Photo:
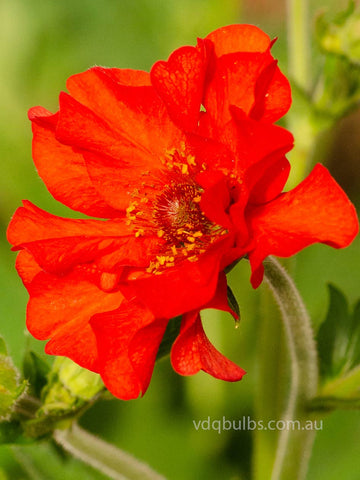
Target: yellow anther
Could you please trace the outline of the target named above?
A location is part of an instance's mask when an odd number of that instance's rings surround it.
[[[160,239],[161,238],[163,237],[165,233],[164,230],[158,230],[157,235]]]
[[[181,173],[184,174],[188,174],[188,165],[186,164],[182,164],[181,167]]]
[[[187,236],[187,240],[192,243],[196,242],[195,241],[195,238],[192,236]]]
[[[203,233],[200,231],[196,231],[198,232],[193,233],[193,237],[197,238],[203,236]]]
[[[133,204],[131,204],[126,210],[127,213],[130,213],[136,209],[136,206]]]
[[[163,266],[164,265],[166,261],[166,257],[164,256],[157,256],[156,259],[158,260],[159,264]]]
[[[194,197],[192,201],[195,203],[199,203],[201,201],[201,197],[202,196],[198,195]]]
[[[188,259],[190,262],[194,262],[198,260],[198,257],[196,255],[192,255],[194,256],[188,257]]]
[[[136,231],[135,236],[137,238],[144,235],[144,233],[145,233],[143,229],[140,229]]]
[[[195,157],[191,155],[188,155],[187,160],[189,165],[196,166],[196,164]]]
[[[173,246],[172,244],[171,249],[171,250],[174,256],[178,255],[177,254],[177,249],[174,244]]]

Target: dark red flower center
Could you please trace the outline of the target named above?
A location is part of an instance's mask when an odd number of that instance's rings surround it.
[[[134,226],[135,236],[156,235],[159,239],[159,248],[148,268],[150,273],[160,273],[166,267],[170,267],[183,260],[196,261],[199,255],[205,252],[209,245],[213,243],[219,236],[225,234],[226,230],[210,221],[201,210],[200,203],[203,190],[195,181],[195,175],[199,170],[193,157],[182,156],[176,151],[169,155],[164,163],[164,169],[155,176],[147,185],[151,184],[155,194],[149,195],[144,191],[142,196],[142,189],[137,189],[132,196],[134,199],[130,204],[127,210],[128,223]]]
[[[153,213],[154,219],[162,232],[165,239],[176,246],[189,242],[194,243],[195,239],[209,233],[211,224],[202,212],[199,205],[202,190],[196,184],[171,184],[166,186],[162,194],[158,196]]]

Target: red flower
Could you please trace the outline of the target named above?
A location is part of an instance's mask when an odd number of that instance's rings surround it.
[[[181,331],[172,348],[171,359],[174,370],[185,375],[193,374],[201,369],[218,378],[231,381],[239,380],[245,372],[221,355],[210,343],[202,328],[199,312],[202,308],[217,308],[235,314],[228,305],[224,269],[246,255],[251,262],[253,287],[261,283],[263,272],[262,261],[268,255],[288,256],[315,242],[323,242],[337,248],[347,246],[357,233],[358,225],[355,210],[344,193],[323,166],[317,165],[307,179],[291,192],[281,193],[289,174],[289,164],[284,154],[292,148],[293,139],[289,132],[272,124],[288,111],[291,102],[289,85],[270,53],[271,42],[268,36],[254,26],[236,25],[216,30],[194,47],[186,46],[175,51],[166,62],[157,62],[149,72],[96,67],[70,78],[66,86],[70,94],[60,93],[60,110],[53,115],[42,107],[31,108],[29,115],[33,125],[33,158],[39,173],[53,197],[74,210],[106,220],[73,220],[53,216],[26,201],[15,213],[8,230],[8,239],[18,251],[17,268],[30,295],[27,313],[27,328],[38,339],[50,339],[46,346],[46,353],[67,356],[82,366],[99,373],[112,394],[124,399],[135,398],[148,387],[158,347],[170,318],[182,315]]]

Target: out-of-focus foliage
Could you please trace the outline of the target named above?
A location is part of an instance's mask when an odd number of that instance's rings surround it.
[[[26,382],[22,382],[20,379],[20,373],[14,365],[11,358],[8,354],[4,340],[0,336],[0,421],[5,420],[10,417],[11,413],[16,402],[19,397],[24,391],[26,388]]]
[[[360,11],[356,11],[356,5],[355,1],[351,0],[347,9],[334,17],[333,21],[329,21],[326,17],[325,12],[319,15],[316,22],[316,36],[321,48],[325,52],[345,57],[352,64],[360,65]]]

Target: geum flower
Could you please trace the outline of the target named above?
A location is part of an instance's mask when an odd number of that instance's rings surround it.
[[[82,366],[99,373],[110,392],[123,399],[135,398],[148,388],[158,348],[169,320],[182,314],[181,330],[171,350],[172,365],[179,374],[188,375],[204,370],[215,377],[230,381],[240,380],[245,372],[217,351],[205,336],[199,313],[200,309],[215,308],[235,314],[228,305],[225,269],[246,255],[250,261],[253,287],[258,287],[263,277],[262,260],[270,254],[286,257],[315,242],[322,242],[337,248],[348,246],[359,228],[354,208],[327,170],[319,164],[295,190],[282,193],[290,169],[284,154],[292,148],[293,138],[287,130],[272,124],[288,111],[291,101],[289,85],[270,53],[271,42],[268,36],[254,26],[234,25],[214,31],[194,47],[186,46],[174,51],[167,62],[157,61],[150,72],[96,67],[68,79],[68,93],[60,93],[60,110],[53,115],[42,107],[31,108],[29,115],[33,125],[33,158],[39,173],[53,197],[74,210],[106,220],[85,219],[75,220],[53,216],[26,201],[15,213],[8,230],[8,239],[18,251],[17,269],[30,295],[27,313],[27,326],[32,335],[41,340],[50,339],[46,346],[46,353],[67,356]]]

